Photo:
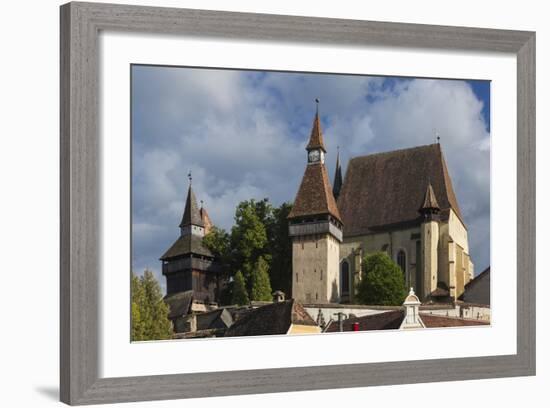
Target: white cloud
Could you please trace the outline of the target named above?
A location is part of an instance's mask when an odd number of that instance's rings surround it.
[[[482,106],[467,83],[459,81],[414,80],[398,81],[391,86],[381,78],[271,73],[263,74],[223,70],[201,70],[140,67],[134,72],[133,163],[133,220],[135,228],[133,262],[137,270],[154,263],[176,237],[187,190],[187,172],[192,169],[194,188],[199,200],[203,200],[214,222],[227,229],[231,226],[236,204],[243,199],[268,197],[277,204],[293,200],[305,165],[305,146],[309,134],[317,97],[321,98],[320,109],[325,129],[329,172],[333,172],[336,146],[340,144],[343,162],[353,156],[431,143],[434,139],[434,127],[440,133],[443,147],[463,213],[470,227],[471,240],[480,248],[475,257],[488,260],[489,140],[481,114]]]

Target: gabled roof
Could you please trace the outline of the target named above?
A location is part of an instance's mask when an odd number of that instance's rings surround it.
[[[191,305],[193,300],[193,290],[188,291],[180,292],[164,297],[164,302],[169,306],[169,311],[168,318],[172,319],[189,314]]]
[[[326,152],[326,149],[324,143],[320,120],[318,112],[317,112],[314,119],[311,133],[308,145],[306,146],[306,150],[309,150],[319,148]]]
[[[404,314],[403,310],[397,310],[393,311],[385,312],[348,319],[343,320],[343,331],[352,331],[354,322],[359,324],[359,331],[378,330],[399,329],[404,318]],[[325,332],[339,332],[339,322],[333,320],[327,328]]]
[[[490,267],[488,267],[471,280],[465,285],[465,289],[475,286],[481,281],[488,278],[490,279]]]
[[[225,329],[229,327],[233,324],[233,320],[231,315],[229,311],[225,308],[221,308],[216,310],[204,313],[196,314],[197,330],[220,329]]]
[[[187,234],[179,237],[165,253],[161,256],[160,260],[166,260],[177,257],[190,254],[194,254],[212,257],[214,256],[210,250],[203,245],[202,241],[202,237],[191,234]]]
[[[290,218],[329,214],[340,221],[342,220],[330,184],[326,168],[323,163],[316,163],[307,165],[297,194],[291,211],[287,217]]]
[[[234,323],[225,333],[225,337],[286,334],[292,324],[311,326],[318,326],[312,318],[306,311],[301,304],[293,299],[285,301],[278,302],[257,308],[248,312]]]
[[[363,235],[401,224],[416,223],[422,220],[417,211],[424,201],[426,189],[431,184],[435,199],[440,207],[443,219],[448,218],[451,207],[462,221],[461,214],[441,148],[438,144],[417,147],[357,157],[350,160],[338,201],[338,205],[344,225],[344,236]]]
[[[199,209],[195,195],[190,183],[189,187],[185,207],[183,215],[179,227],[182,227],[190,225],[204,226]]]

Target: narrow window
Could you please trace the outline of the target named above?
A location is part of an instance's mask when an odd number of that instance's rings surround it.
[[[401,269],[404,275],[405,275],[406,271],[406,255],[404,251],[403,250],[399,250],[397,254],[397,263]]]
[[[349,295],[350,291],[350,283],[349,268],[349,264],[347,260],[344,260],[341,264],[340,278],[341,284],[341,289],[342,295]]]

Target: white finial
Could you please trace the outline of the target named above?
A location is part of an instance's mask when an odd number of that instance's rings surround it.
[[[410,290],[409,295],[415,295],[415,293],[413,287],[411,287]]]

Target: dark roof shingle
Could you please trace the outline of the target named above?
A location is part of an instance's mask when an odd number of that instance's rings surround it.
[[[311,326],[317,326],[316,323],[301,305],[293,299],[290,300],[274,303],[249,311],[236,321],[225,333],[225,337],[244,336],[273,335],[282,334],[286,334],[292,324]]]
[[[348,319],[343,320],[343,331],[353,331],[353,323],[359,323],[359,331],[379,330],[398,329],[400,327],[404,317],[404,312],[401,310],[397,310],[393,311],[385,312]],[[326,332],[339,332],[339,321],[332,321],[326,330]]]
[[[193,290],[181,292],[164,297],[164,302],[168,305],[169,309],[169,313],[168,318],[172,319],[189,314],[191,306],[193,299]]]
[[[218,329],[225,329],[231,326],[233,322],[232,316],[229,311],[225,308],[221,308],[216,310],[204,313],[196,314],[197,324],[197,330]]]
[[[440,209],[439,205],[435,196],[431,182],[429,182],[426,191],[425,195],[424,200],[420,209],[421,210],[436,209]]]
[[[462,221],[462,217],[439,143],[418,147],[358,157],[350,159],[338,201],[338,205],[344,226],[344,236],[353,236],[367,234],[394,225],[419,222],[420,218],[418,210],[424,201],[424,196],[429,184],[432,185],[435,200],[440,207],[444,217],[448,217],[450,207]]]
[[[214,257],[211,251],[203,245],[202,241],[202,237],[190,234],[188,235],[180,236],[165,253],[161,256],[160,260],[166,260],[177,257],[189,254],[196,254],[210,257]]]
[[[342,170],[340,162],[339,154],[339,150],[337,153],[337,157],[335,171],[333,187],[333,194],[336,200],[337,200],[341,190],[343,181],[342,176]]]
[[[204,226],[203,222],[194,192],[190,184],[189,187],[185,207],[184,212],[179,226],[182,227],[190,225]]]

